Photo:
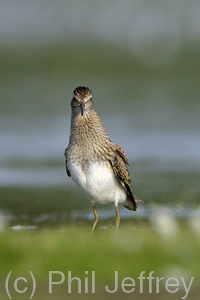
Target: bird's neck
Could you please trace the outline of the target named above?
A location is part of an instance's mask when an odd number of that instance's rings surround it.
[[[95,142],[97,138],[100,139],[108,139],[108,135],[102,122],[98,114],[95,111],[90,113],[88,112],[84,113],[82,117],[81,114],[76,115],[72,115],[71,124],[71,136],[75,137],[80,140],[85,141],[86,144],[91,138]]]

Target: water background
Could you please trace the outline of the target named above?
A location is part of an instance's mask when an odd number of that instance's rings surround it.
[[[88,0],[60,1],[1,1],[0,6],[0,167],[0,209],[7,215],[12,224],[37,225],[46,221],[53,224],[83,219],[91,220],[93,217],[90,203],[66,174],[63,154],[68,142],[70,126],[70,105],[73,89],[79,85],[86,85],[92,89],[95,106],[103,121],[112,141],[122,146],[129,158],[134,193],[145,199],[145,204],[139,208],[137,215],[121,209],[121,218],[147,218],[158,210],[163,209],[178,217],[187,217],[200,212],[200,83],[200,21],[199,17],[200,5],[197,1],[128,1],[93,2]],[[98,206],[100,217],[106,219],[115,217],[113,205]]]

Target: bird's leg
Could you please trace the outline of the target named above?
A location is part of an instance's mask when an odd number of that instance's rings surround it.
[[[94,216],[94,220],[92,228],[91,233],[92,234],[98,222],[98,215],[97,211],[96,206],[97,205],[93,204],[93,210]]]
[[[120,221],[120,217],[118,209],[118,206],[115,206],[116,214],[116,220],[115,218],[116,222],[116,230],[117,232],[119,227]]]

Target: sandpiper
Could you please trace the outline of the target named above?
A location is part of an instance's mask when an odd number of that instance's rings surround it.
[[[105,204],[110,203],[114,203],[116,212],[116,229],[118,229],[120,221],[120,216],[118,210],[118,204],[122,204],[126,209],[136,211],[137,207],[136,202],[140,203],[144,202],[134,195],[133,195],[130,175],[128,169],[128,159],[125,153],[121,147],[111,141],[99,116],[95,110],[91,91],[88,87],[80,86],[73,91],[73,97],[71,103],[72,114],[71,117],[71,129],[68,148],[64,151],[67,175],[72,178],[90,200],[92,204],[94,215],[94,221],[92,231],[93,232],[98,221],[98,215],[96,207],[96,203]]]

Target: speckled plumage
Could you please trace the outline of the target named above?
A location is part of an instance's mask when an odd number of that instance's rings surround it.
[[[128,169],[128,159],[125,153],[121,147],[111,141],[99,116],[94,109],[91,90],[86,87],[77,87],[74,91],[71,103],[72,112],[71,121],[71,129],[69,141],[69,144],[64,154],[66,159],[66,170],[69,177],[70,175],[90,200],[93,206],[94,212],[98,218],[95,205],[97,203],[106,204],[104,203],[114,202],[116,209],[116,214],[119,219],[118,210],[118,203],[122,204],[127,209],[136,211],[137,207],[136,202],[143,202],[138,197],[133,195],[132,191],[131,180]]]

